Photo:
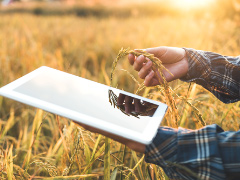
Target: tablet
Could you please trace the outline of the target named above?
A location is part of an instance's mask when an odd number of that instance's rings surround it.
[[[164,116],[167,109],[167,105],[160,102],[155,101],[139,96],[86,79],[54,69],[43,66],[26,75],[1,88],[0,89],[0,95],[44,110],[70,119],[111,133],[119,136],[139,142],[143,144],[150,144],[153,138],[156,134],[158,128]],[[126,102],[122,101],[120,105],[117,101],[120,97],[124,99],[130,99],[130,106],[132,110],[126,109]],[[136,105],[140,106],[141,111],[133,109]]]

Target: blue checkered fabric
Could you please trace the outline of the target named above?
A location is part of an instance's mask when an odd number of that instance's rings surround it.
[[[235,132],[227,131],[226,132],[217,125],[214,124],[203,127],[202,129],[192,130],[180,128],[176,129],[168,127],[160,127],[152,143],[146,147],[145,156],[146,162],[156,164],[163,168],[164,171],[170,179],[187,179],[185,180],[206,179],[220,180],[227,179],[240,179],[240,131]],[[233,57],[223,56],[216,53],[184,48],[187,53],[189,65],[189,73],[183,78],[181,80],[189,82],[193,81],[202,86],[208,90],[224,103],[232,103],[240,100],[240,57]]]

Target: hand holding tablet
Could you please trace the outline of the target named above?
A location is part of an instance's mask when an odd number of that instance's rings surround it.
[[[36,70],[1,88],[0,89],[0,95],[10,98],[15,100],[44,110],[68,118],[93,130],[97,130],[104,135],[109,134],[111,138],[120,141],[112,136],[128,140],[130,140],[142,144],[149,144],[155,135],[168,107],[162,103],[145,98],[114,88],[101,84],[79,77],[60,71],[47,67],[41,67]]]

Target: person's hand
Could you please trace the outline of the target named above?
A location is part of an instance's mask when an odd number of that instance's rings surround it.
[[[148,53],[154,54],[155,57],[159,58],[162,62],[162,63],[172,74],[172,75],[164,69],[163,73],[165,77],[168,82],[178,79],[185,76],[187,74],[188,70],[188,63],[185,50],[181,48],[160,46],[162,47],[151,48],[145,49]],[[159,76],[161,81],[161,78],[159,72],[155,74],[152,69],[152,62],[147,58],[146,58],[142,55],[141,55],[137,57],[132,54],[129,54],[128,58],[130,63],[137,72],[138,70],[138,76],[142,79],[144,79],[144,82],[145,86],[153,86],[161,84],[163,82],[159,82],[159,78],[156,76]],[[147,63],[144,62],[147,60]]]
[[[141,103],[139,99],[134,98],[130,96],[125,95],[120,93],[117,101],[117,105],[120,106],[124,106],[125,112],[129,114],[133,111],[136,112],[142,112],[144,110],[144,106]]]
[[[153,115],[156,109],[156,107],[151,107],[154,106],[152,103],[144,101],[142,102],[141,103],[140,99],[134,98],[130,96],[120,93],[117,100],[117,106],[122,107],[127,114],[135,113],[141,115],[149,116]],[[152,110],[147,111],[149,107]]]
[[[146,152],[145,151],[146,146],[145,145],[135,141],[128,139],[125,138],[108,132],[104,131],[100,129],[94,128],[96,127],[88,126],[88,125],[77,122],[74,122],[77,124],[81,126],[87,130],[92,132],[101,134],[114,140],[126,145],[127,146],[131,149],[138,152],[142,153]]]

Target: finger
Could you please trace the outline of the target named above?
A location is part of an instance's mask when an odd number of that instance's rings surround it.
[[[161,46],[161,47],[147,48],[146,51],[147,52],[152,54],[156,57],[161,58],[167,51],[169,47]]]
[[[147,86],[151,86],[153,79],[155,74],[154,71],[151,71],[145,78],[144,85]]]
[[[172,81],[176,79],[182,78],[182,77],[186,76],[186,75],[188,71],[188,63],[187,59],[183,59],[182,61],[179,61],[173,64],[168,64],[170,65],[166,64],[165,66],[172,74],[168,73],[170,72],[164,71],[163,72],[163,73],[165,77],[168,82]]]
[[[146,51],[146,49],[134,49],[134,51],[139,52]]]
[[[148,106],[152,105],[152,103],[145,101],[143,101],[143,103],[144,107],[148,107]]]
[[[135,60],[135,56],[133,54],[129,54],[128,57],[129,62],[132,66],[133,65]]]
[[[135,112],[141,112],[142,106],[142,105],[139,99],[134,98],[134,102]]]
[[[145,63],[145,57],[143,55],[139,55],[141,56],[138,56],[134,62],[133,67],[136,71],[139,71],[143,66],[144,61]]]
[[[160,47],[150,48],[146,49],[147,52],[153,54],[154,54],[154,56],[159,58],[163,63],[173,63],[177,62],[181,60],[185,57],[186,53],[184,49],[175,47],[170,47],[162,46]]]
[[[160,84],[158,80],[155,76],[155,73],[156,72],[152,71],[145,77],[144,85],[148,87],[151,86],[159,85]]]
[[[117,100],[117,104],[118,106],[123,105],[125,97],[125,95],[121,93],[120,92],[118,99]]]
[[[141,79],[145,79],[145,78],[149,73],[151,71],[152,65],[152,61],[148,61],[140,70],[138,74],[138,75]]]
[[[125,99],[125,112],[127,113],[131,113],[132,109],[132,106],[133,98],[129,96],[126,96]]]

